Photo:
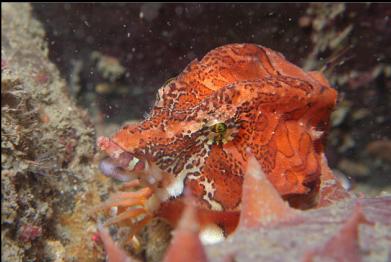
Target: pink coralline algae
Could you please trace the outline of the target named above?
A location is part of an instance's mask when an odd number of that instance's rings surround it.
[[[25,242],[33,241],[34,240],[42,235],[42,227],[34,225],[28,224],[23,224],[19,229],[18,237],[20,241]]]

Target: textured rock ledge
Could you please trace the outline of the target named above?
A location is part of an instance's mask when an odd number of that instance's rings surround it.
[[[104,190],[101,176],[96,176],[91,164],[94,154],[95,135],[86,113],[76,106],[67,94],[65,81],[61,78],[55,65],[48,60],[48,45],[45,39],[45,33],[40,23],[32,17],[30,4],[2,3],[2,41],[1,56],[2,84],[1,89],[2,169],[1,176],[2,198],[2,261],[99,261],[99,251],[94,248],[89,232],[96,230],[94,221],[90,221],[86,212],[89,207],[99,201],[99,190]]]

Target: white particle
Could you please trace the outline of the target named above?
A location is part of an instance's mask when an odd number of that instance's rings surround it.
[[[148,176],[148,183],[152,185],[156,183],[156,179],[152,176]]]
[[[116,216],[118,212],[118,207],[116,206],[113,207],[112,206],[110,210],[111,216]]]

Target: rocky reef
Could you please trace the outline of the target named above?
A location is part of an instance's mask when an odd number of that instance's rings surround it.
[[[92,162],[94,155],[95,140],[94,129],[85,111],[78,108],[69,96],[66,82],[61,78],[57,67],[48,60],[48,46],[45,33],[40,23],[32,17],[30,4],[2,4],[1,93],[2,169],[1,173],[2,211],[1,219],[2,227],[2,261],[82,261],[97,261],[100,253],[93,250],[93,243],[90,238],[95,229],[95,222],[89,221],[86,211],[92,205],[99,202],[99,188],[106,188],[105,183],[97,176]]]

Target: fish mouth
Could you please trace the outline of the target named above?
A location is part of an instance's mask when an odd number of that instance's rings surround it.
[[[121,165],[114,159],[108,156],[99,161],[99,168],[105,176],[107,176],[115,179],[116,180],[123,182],[128,182],[132,180],[137,179],[137,177],[133,172],[129,171]]]
[[[129,152],[120,147],[119,145],[109,138],[105,137],[99,137],[97,143],[98,146],[102,151],[106,153],[106,157],[100,160],[99,165],[99,169],[107,176],[123,182],[131,181],[139,177],[138,173],[145,171],[148,166],[148,160],[140,158]]]
[[[161,187],[160,183],[163,179],[163,171],[152,161],[151,161],[145,156],[136,155],[123,149],[123,148],[110,138],[104,137],[99,137],[97,143],[99,148],[108,155],[100,161],[99,168],[105,176],[111,177],[119,181],[126,182],[136,179],[138,179],[145,185],[156,190]]]

